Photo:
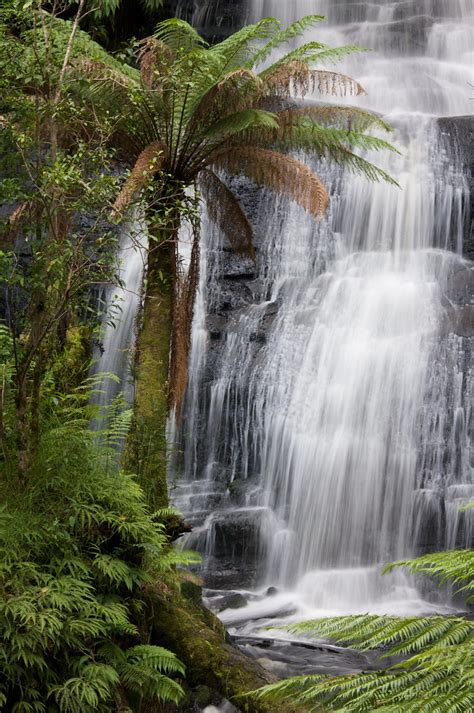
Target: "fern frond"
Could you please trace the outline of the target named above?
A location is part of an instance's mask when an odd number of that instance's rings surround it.
[[[272,74],[277,73],[281,66],[293,63],[303,63],[309,66],[308,63],[308,58],[311,58],[316,53],[327,49],[327,45],[316,41],[311,41],[300,46],[292,50],[281,57],[271,65],[260,72],[260,75],[263,79]]]
[[[254,64],[254,57],[258,56],[259,46],[261,42],[269,39],[279,31],[280,25],[279,21],[274,18],[265,18],[254,24],[245,26],[209,50],[225,58],[224,71],[228,71],[237,68],[244,68],[251,69]]]
[[[154,33],[154,37],[165,44],[171,49],[175,56],[185,54],[196,48],[207,46],[206,42],[190,24],[183,20],[178,18],[172,18],[159,22]]]
[[[295,633],[309,633],[363,650],[381,649],[381,659],[390,656],[404,657],[384,671],[343,676],[313,676],[292,678],[257,691],[255,695],[275,701],[291,701],[295,704],[309,705],[329,710],[401,712],[435,711],[439,713],[471,711],[474,705],[474,622],[462,617],[416,617],[406,618],[371,616],[350,616],[301,623],[286,627]],[[442,552],[389,565],[386,571],[399,566],[409,567],[412,572],[428,574],[444,582],[451,581],[470,588],[474,577],[473,550],[467,550],[451,553]]]
[[[316,636],[331,639],[340,643],[350,644],[352,647],[367,650],[390,647],[390,653],[404,654],[418,652],[429,646],[443,642],[455,642],[459,644],[472,640],[474,636],[474,623],[459,617],[420,617],[404,618],[360,615],[354,616],[331,618],[291,625],[287,628],[294,633],[310,632]],[[396,650],[391,648],[397,643]]]
[[[192,120],[193,125],[204,118],[209,124],[209,116],[222,117],[222,111],[227,114],[246,106],[251,95],[258,95],[262,86],[260,78],[249,69],[239,68],[218,77],[217,81],[210,87],[200,99],[193,113]]]
[[[257,66],[266,60],[274,50],[280,47],[284,44],[304,34],[305,31],[317,24],[325,20],[325,17],[320,15],[308,15],[291,24],[286,28],[277,33],[270,41],[266,43],[258,53],[252,57],[252,66]]]
[[[145,663],[155,669],[167,673],[174,673],[185,674],[185,667],[175,654],[166,649],[158,646],[148,645],[137,645],[126,650],[126,657],[127,661],[133,664]]]
[[[325,188],[317,176],[305,165],[290,156],[282,154],[266,149],[243,147],[220,150],[211,156],[211,163],[231,173],[238,174],[244,174],[257,183],[288,197],[316,217],[320,217],[324,215],[327,209],[329,198]]]
[[[337,47],[329,47],[316,52],[307,60],[312,64],[323,64],[327,63],[330,64],[337,63],[350,54],[369,51],[368,49],[355,45],[344,45]]]
[[[301,125],[301,119],[307,117],[319,125],[338,128],[343,131],[360,133],[372,128],[379,128],[387,132],[391,132],[393,128],[379,116],[371,112],[354,107],[349,107],[333,105],[310,105],[306,106],[286,108],[276,112],[279,120],[281,129],[291,137],[291,129]]]
[[[215,122],[204,132],[204,137],[212,140],[221,139],[227,136],[233,136],[252,127],[262,127],[268,129],[277,129],[279,125],[278,121],[274,114],[270,112],[258,109],[245,109],[236,112]]]
[[[398,567],[406,567],[411,572],[415,574],[423,574],[435,578],[442,584],[449,582],[453,583],[456,587],[458,592],[463,593],[468,595],[467,599],[470,601],[474,598],[474,550],[456,550],[454,551],[446,551],[434,553],[411,560],[399,561],[386,566],[383,573],[389,572]]]
[[[231,245],[236,251],[254,258],[253,237],[252,230],[244,211],[233,193],[217,175],[212,171],[204,169],[200,174],[200,183],[210,219],[221,229]]]
[[[160,171],[164,164],[166,159],[166,147],[164,143],[160,141],[156,141],[149,145],[140,153],[130,174],[124,184],[115,202],[112,210],[114,219],[116,220],[121,218],[125,209],[129,206],[138,192],[151,180],[154,175]]]
[[[269,94],[288,98],[293,94],[304,97],[309,93],[317,91],[321,93],[337,96],[358,95],[366,93],[362,85],[352,78],[346,75],[327,70],[311,69],[306,61],[300,60],[293,60],[289,62],[280,63],[274,71],[267,70],[263,74],[265,86]]]
[[[156,88],[163,81],[163,75],[168,74],[171,70],[174,58],[171,48],[164,42],[154,37],[148,37],[140,42],[140,49],[138,57],[141,78],[144,86],[150,89]]]

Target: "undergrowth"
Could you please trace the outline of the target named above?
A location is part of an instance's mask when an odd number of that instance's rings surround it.
[[[26,482],[20,483],[4,458],[1,462],[0,494],[3,505],[0,511],[0,635],[3,645],[0,651],[0,709],[13,713],[75,713],[138,710],[147,701],[179,701],[184,693],[179,681],[185,669],[174,654],[159,646],[149,644],[142,635],[141,589],[154,586],[173,586],[175,564],[190,558],[171,549],[158,515],[149,511],[142,492],[133,475],[121,471],[113,454],[114,443],[122,437],[128,423],[123,414],[110,425],[109,437],[101,444],[89,429],[88,412],[81,403],[81,393],[59,400],[49,399],[50,407],[43,416],[41,439],[29,469]]]

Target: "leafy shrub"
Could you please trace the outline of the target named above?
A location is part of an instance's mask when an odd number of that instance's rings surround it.
[[[0,487],[3,503],[0,513],[0,635],[3,645],[0,651],[0,709],[14,713],[113,711],[147,700],[178,701],[184,692],[174,676],[184,675],[184,667],[172,652],[142,641],[140,635],[141,614],[140,587],[151,585],[157,577],[168,578],[179,555],[170,550],[163,526],[147,508],[142,491],[132,475],[120,471],[111,457],[110,448],[99,445],[81,411],[65,397],[66,403],[52,409],[20,498],[18,491],[19,483],[2,476]],[[126,426],[123,416],[119,427],[111,425],[118,439]]]

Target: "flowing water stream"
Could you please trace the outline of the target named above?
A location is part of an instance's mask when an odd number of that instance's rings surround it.
[[[128,405],[133,403],[133,384],[130,372],[133,359],[133,349],[135,341],[135,320],[139,309],[144,267],[144,254],[147,238],[146,228],[136,216],[129,221],[122,224],[120,229],[117,273],[120,281],[119,285],[107,285],[99,298],[105,311],[99,343],[94,354],[93,374],[105,374],[100,387],[92,400],[98,406],[103,417],[106,411],[116,397],[120,392]],[[100,428],[103,422],[101,417],[93,423],[93,427]]]
[[[244,205],[252,212],[258,252],[256,266],[231,256],[220,235],[204,220],[201,283],[195,313],[189,385],[183,423],[171,436],[176,456],[173,463],[174,499],[195,527],[186,545],[203,550],[211,605],[226,599],[221,590],[238,588],[248,605],[241,609],[225,608],[221,618],[242,633],[253,632],[264,620],[355,612],[406,613],[439,610],[448,603],[437,601],[402,574],[380,577],[381,564],[425,550],[472,545],[473,519],[469,513],[460,514],[459,506],[474,498],[473,474],[469,442],[472,396],[472,264],[461,257],[469,190],[460,157],[440,127],[439,117],[470,113],[469,70],[473,63],[472,4],[467,0],[413,0],[358,2],[347,0],[252,0],[252,19],[273,15],[288,23],[308,13],[326,14],[329,20],[306,35],[330,45],[357,44],[374,50],[350,57],[340,69],[361,81],[368,96],[345,101],[381,112],[396,129],[392,138],[402,155],[371,157],[398,179],[401,188],[376,184],[317,163],[312,166],[331,189],[329,217],[317,225],[294,205],[234,181]]]

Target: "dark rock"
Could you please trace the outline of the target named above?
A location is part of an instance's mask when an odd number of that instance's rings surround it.
[[[258,556],[259,548],[259,536],[262,523],[262,507],[257,509],[248,509],[225,511],[221,514],[216,514],[212,524],[214,545],[214,552],[216,557],[228,557],[232,559],[243,559],[247,562],[254,560]]]
[[[243,595],[239,593],[231,593],[220,598],[218,602],[218,611],[222,611],[225,609],[239,609],[244,607],[247,605],[247,601]]]
[[[400,660],[394,657],[380,658],[381,652],[377,651],[362,652],[329,644],[316,644],[309,641],[288,641],[261,637],[234,636],[234,641],[248,654],[258,659],[261,664],[282,678],[295,675],[326,674],[336,675],[353,674],[366,670],[373,671],[385,668]]]
[[[176,15],[191,23],[206,40],[212,43],[222,40],[243,26],[247,18],[248,12],[248,0],[177,0],[176,5]]]
[[[268,304],[265,308],[265,316],[273,316],[277,314],[279,310],[279,305],[278,301],[273,301]]]
[[[474,259],[474,236],[472,218],[474,214],[474,153],[473,149],[474,127],[474,116],[458,116],[456,117],[445,117],[438,119],[438,125],[448,141],[449,150],[454,158],[458,160],[462,166],[468,182],[470,191],[470,199],[464,207],[464,224],[465,222],[463,253],[469,259]]]
[[[225,273],[223,274],[223,278],[227,280],[251,280],[255,279],[255,272],[246,271],[242,270],[241,272]]]

